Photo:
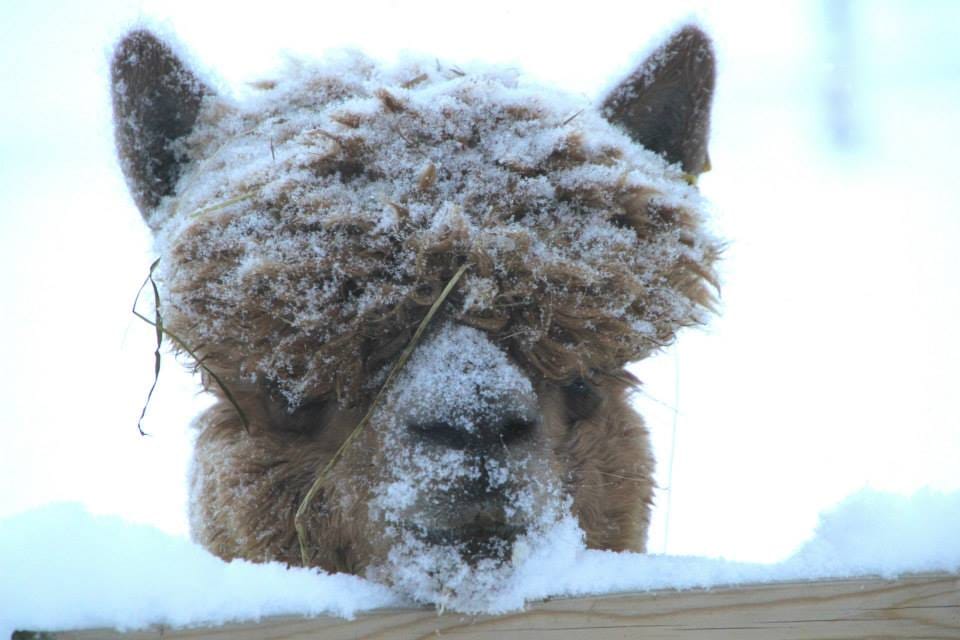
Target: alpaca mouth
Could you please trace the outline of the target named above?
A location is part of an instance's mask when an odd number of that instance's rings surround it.
[[[430,546],[449,547],[457,548],[467,561],[477,560],[486,558],[501,559],[508,557],[517,538],[526,532],[526,528],[519,525],[492,521],[478,516],[474,521],[461,525],[449,527],[426,527],[414,525],[409,528],[417,538]]]

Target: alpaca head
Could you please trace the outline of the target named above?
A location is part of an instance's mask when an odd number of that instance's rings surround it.
[[[370,421],[331,472],[308,518],[314,565],[457,589],[472,568],[506,566],[516,550],[571,513],[593,547],[643,550],[653,482],[647,433],[625,398],[633,380],[622,368],[671,342],[679,328],[701,322],[710,303],[717,243],[702,227],[702,203],[690,179],[707,168],[706,140],[714,70],[709,40],[690,26],[674,35],[596,106],[546,89],[529,87],[512,72],[411,61],[387,70],[356,54],[318,66],[293,64],[281,78],[255,84],[244,102],[220,96],[164,43],[148,32],[132,32],[119,44],[113,63],[114,104],[119,156],[134,199],[156,236],[164,325],[222,381],[231,394],[199,421],[192,510],[193,535],[221,556],[300,563],[292,515],[316,475],[369,409]],[[432,304],[458,272],[462,272],[397,377],[379,391]]]

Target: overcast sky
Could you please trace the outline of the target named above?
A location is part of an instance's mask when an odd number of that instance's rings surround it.
[[[114,162],[106,70],[110,45],[130,25],[144,20],[175,36],[225,91],[269,73],[288,51],[308,58],[347,44],[388,60],[407,48],[454,61],[483,60],[517,65],[538,79],[590,97],[629,69],[654,38],[687,16],[695,16],[716,39],[720,65],[711,150],[714,170],[702,178],[701,189],[714,202],[716,231],[730,242],[724,263],[723,314],[705,330],[682,333],[676,348],[633,368],[648,388],[638,402],[654,433],[663,487],[672,487],[669,535],[665,542],[667,491],[660,492],[650,550],[757,560],[782,559],[811,533],[818,513],[864,485],[905,494],[923,487],[960,490],[960,409],[957,402],[960,293],[960,200],[956,193],[957,142],[960,138],[960,3],[885,2],[672,3],[654,2],[451,3],[447,2],[267,3],[115,2],[3,4],[0,14],[0,366],[0,517],[51,501],[67,500],[185,534],[185,475],[189,452],[188,421],[206,402],[189,376],[168,357],[145,425],[151,437],[139,437],[135,424],[152,377],[152,330],[132,317],[129,306],[152,261],[150,242]]]

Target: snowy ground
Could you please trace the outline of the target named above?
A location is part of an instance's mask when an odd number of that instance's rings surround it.
[[[351,616],[360,611],[412,603],[378,584],[353,577],[242,562],[225,563],[184,539],[110,516],[93,516],[74,503],[49,506],[0,521],[0,638],[7,638],[13,629],[57,629],[109,627],[131,629],[159,623],[178,626],[252,620],[271,615],[290,614]],[[788,559],[776,564],[742,563],[691,556],[646,555],[585,550],[572,523],[565,523],[554,532],[547,545],[521,563],[513,580],[483,607],[493,613],[523,608],[524,602],[552,597],[670,588],[688,588],[772,581],[867,575],[890,577],[913,572],[960,571],[960,493],[921,492],[909,498],[864,490],[821,517],[816,534]]]

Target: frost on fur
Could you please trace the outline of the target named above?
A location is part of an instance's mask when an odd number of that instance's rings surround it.
[[[514,551],[573,513],[590,547],[643,550],[652,490],[652,465],[646,431],[626,399],[631,382],[622,368],[671,342],[680,328],[702,322],[712,300],[717,242],[703,227],[704,204],[688,178],[704,168],[687,162],[691,148],[703,158],[713,65],[707,37],[688,27],[656,53],[657,58],[613,91],[600,109],[545,88],[529,86],[513,71],[445,67],[432,59],[384,68],[356,53],[319,65],[293,63],[276,79],[259,83],[242,104],[211,92],[167,46],[141,31],[122,41],[113,66],[118,148],[133,194],[155,234],[165,323],[229,386],[252,423],[246,432],[223,403],[199,419],[191,514],[194,536],[221,556],[299,563],[291,517],[313,477],[354,426],[442,288],[465,262],[469,268],[365,433],[337,468],[311,519],[318,567],[383,574],[398,583],[434,583],[436,595],[467,584],[455,576],[492,563],[502,567]],[[668,137],[631,117],[654,104],[680,114],[693,101],[689,140],[682,120],[670,119]],[[673,82],[658,83],[659,71],[694,75],[689,96]],[[684,55],[680,73],[670,61]]]
[[[464,259],[474,266],[454,297],[458,321],[489,331],[540,373],[558,381],[594,367],[609,368],[641,358],[672,340],[677,328],[698,322],[710,296],[704,284],[716,252],[714,241],[700,230],[699,195],[658,157],[636,146],[594,112],[575,100],[521,86],[510,73],[482,71],[462,76],[427,63],[384,72],[362,58],[350,58],[333,67],[296,67],[248,106],[236,107],[222,100],[208,100],[198,126],[183,144],[192,159],[175,197],[166,200],[151,220],[160,229],[159,252],[175,259],[164,262],[161,274],[171,326],[187,327],[193,345],[210,345],[238,378],[270,380],[292,405],[337,390],[342,400],[355,398],[371,375],[396,355],[444,283]],[[239,196],[250,197],[208,213],[196,213]]]

